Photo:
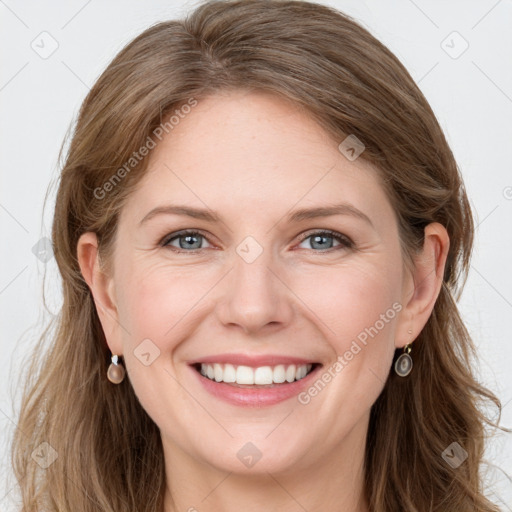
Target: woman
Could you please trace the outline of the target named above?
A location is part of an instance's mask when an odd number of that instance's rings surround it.
[[[64,301],[55,338],[42,370],[26,393],[13,449],[15,471],[22,491],[24,511],[49,510],[112,511],[350,510],[360,512],[497,511],[484,495],[479,474],[486,418],[480,411],[481,401],[500,401],[476,382],[469,365],[474,346],[455,306],[468,270],[474,230],[470,207],[452,153],[428,103],[398,59],[356,22],[335,10],[309,2],[245,0],[204,3],[184,21],[163,22],[145,31],[116,56],[84,100],[62,172],[53,225],[54,252],[62,277]]]

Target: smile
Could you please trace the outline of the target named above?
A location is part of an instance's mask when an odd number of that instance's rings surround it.
[[[242,385],[267,385],[289,383],[303,379],[313,369],[313,364],[309,364],[297,365],[293,364],[289,365],[263,366],[254,368],[242,365],[237,366],[230,364],[208,364],[202,363],[200,366],[200,373],[209,379],[219,382]]]
[[[216,361],[203,362],[197,361],[189,365],[204,391],[212,397],[236,406],[255,407],[259,408],[276,404],[295,398],[314,381],[323,364],[306,361],[284,362],[271,361],[276,358],[264,358],[256,364],[255,359],[249,360],[243,357],[231,358],[231,363],[223,363],[219,357],[215,357]]]

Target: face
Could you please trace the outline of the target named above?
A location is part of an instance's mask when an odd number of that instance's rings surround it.
[[[148,171],[121,212],[113,260],[111,292],[117,322],[106,332],[112,352],[123,355],[131,383],[142,405],[158,426],[167,452],[178,452],[226,471],[281,471],[306,469],[340,451],[352,439],[364,439],[370,409],[384,386],[404,321],[404,310],[411,284],[403,264],[396,217],[375,169],[361,158],[351,161],[337,148],[341,141],[334,141],[312,120],[284,100],[261,93],[231,92],[202,99],[150,154]],[[261,457],[254,469],[241,462],[247,455]],[[320,208],[337,210],[320,214]]]

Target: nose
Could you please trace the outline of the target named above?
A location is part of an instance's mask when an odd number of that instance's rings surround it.
[[[289,325],[293,316],[293,294],[287,285],[282,269],[274,260],[269,250],[264,250],[253,262],[235,252],[233,260],[233,267],[224,280],[224,285],[217,309],[218,318],[225,327],[238,328],[246,334],[254,334],[263,331],[267,332],[281,329]]]

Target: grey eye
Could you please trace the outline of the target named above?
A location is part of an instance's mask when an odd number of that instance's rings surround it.
[[[197,232],[190,231],[188,232],[183,232],[171,235],[163,244],[165,246],[169,246],[185,250],[197,250],[205,247],[201,247],[202,241],[207,239],[203,235]],[[174,244],[177,240],[178,245]]]

